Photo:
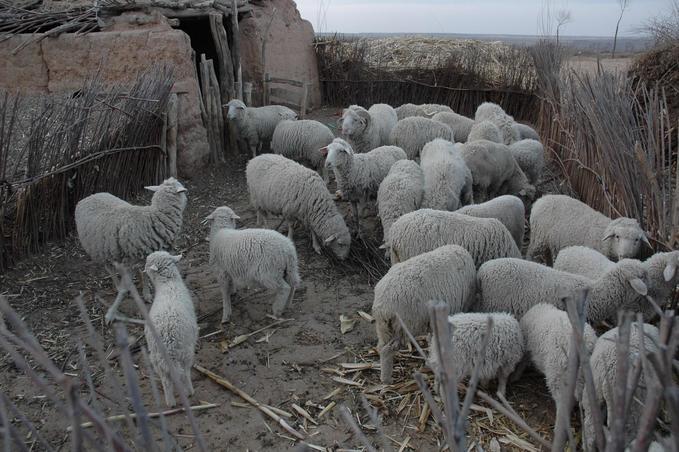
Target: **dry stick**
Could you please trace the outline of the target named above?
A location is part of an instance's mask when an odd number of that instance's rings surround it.
[[[357,424],[348,408],[344,405],[340,405],[338,409],[345,422],[350,428],[354,434],[360,442],[365,447],[368,452],[377,452],[377,450],[371,443]]]
[[[163,438],[164,450],[168,451],[171,450],[176,449],[176,443],[173,445],[169,434],[166,420],[161,408],[161,400],[156,381],[151,377],[149,381],[156,409],[158,410],[158,416],[160,419],[160,429]],[[148,355],[142,347],[141,351],[142,361],[148,373],[152,372],[150,361]],[[153,417],[154,413],[150,413],[149,418]]]
[[[2,435],[4,439],[4,451],[8,452],[12,450],[11,448],[12,442],[12,436],[10,433],[11,426],[5,402],[4,392],[0,398],[0,423],[3,428],[4,434]],[[23,445],[23,442],[19,443]]]
[[[252,336],[273,327],[286,322],[290,321],[295,319],[282,319],[275,322],[269,324],[254,331],[238,336],[231,341],[229,348],[237,345],[243,342]]]
[[[206,376],[218,384],[226,388],[240,397],[261,411],[272,419],[282,427],[282,428],[295,437],[300,440],[304,440],[305,436],[292,427],[281,417],[266,406],[262,404],[241,390],[234,386],[231,382],[224,378],[197,364],[194,364],[193,368]]]
[[[626,418],[625,405],[629,368],[630,336],[631,325],[629,313],[621,312],[618,317],[619,319],[618,335],[616,351],[617,359],[617,364],[615,377],[616,379],[614,390],[613,409],[614,418],[608,421],[611,428],[609,440],[606,446],[606,451],[616,451],[624,449],[625,437],[625,422]]]
[[[155,418],[173,415],[185,412],[185,408],[181,407],[179,408],[174,408],[163,411],[147,413],[147,418]],[[115,422],[127,419],[125,418],[138,419],[138,413],[129,413],[127,414],[122,414],[110,416],[104,419],[107,422]],[[191,411],[196,412],[218,407],[219,404],[210,403],[190,407]],[[93,422],[87,422],[80,425],[81,428],[89,428],[93,426]],[[67,431],[71,431],[72,427],[68,426]]]
[[[42,449],[49,452],[55,451],[50,444],[49,444],[35,427],[33,423],[26,418],[25,416],[16,406],[4,393],[0,393],[0,397],[5,404],[9,407],[15,417],[19,419],[23,425],[25,425],[28,429],[32,438],[36,441],[39,442]]]
[[[392,452],[393,450],[389,441],[387,437],[384,433],[379,419],[377,414],[377,410],[372,407],[363,393],[360,397],[364,410],[367,412],[371,420],[377,431],[379,436],[382,440],[383,446],[383,450],[386,452]]]

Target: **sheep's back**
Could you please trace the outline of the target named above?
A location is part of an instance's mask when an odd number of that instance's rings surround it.
[[[136,207],[108,193],[97,193],[84,198],[76,204],[75,219],[78,236],[83,247],[92,260],[100,263],[114,261],[121,261],[124,255],[118,243],[119,231],[122,225],[121,212],[131,209]]]
[[[391,144],[402,148],[406,153],[409,159],[414,159],[418,157],[421,150],[425,144],[437,138],[442,138],[452,142],[453,140],[453,132],[447,125],[427,118],[415,116],[416,117],[408,117],[399,121],[391,132],[390,140]]]

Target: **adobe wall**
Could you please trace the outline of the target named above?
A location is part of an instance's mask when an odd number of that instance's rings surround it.
[[[200,116],[200,94],[192,58],[189,37],[181,31],[172,29],[161,16],[154,23],[136,24],[133,28],[115,26],[109,31],[93,33],[82,36],[63,34],[56,38],[49,38],[29,45],[15,55],[11,52],[32,35],[18,35],[0,43],[0,88],[12,91],[20,90],[29,93],[54,93],[74,91],[80,88],[84,80],[99,69],[103,82],[107,84],[130,81],[141,70],[153,63],[169,63],[173,68],[176,81],[172,91],[178,93],[179,103],[178,126],[178,168],[180,175],[193,176],[206,164],[209,151],[206,132]]]

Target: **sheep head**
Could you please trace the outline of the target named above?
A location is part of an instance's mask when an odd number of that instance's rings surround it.
[[[223,106],[228,107],[227,118],[231,120],[241,117],[245,110],[246,106],[242,101],[237,99],[234,99]]]
[[[611,221],[604,231],[602,242],[609,242],[609,251],[608,256],[617,260],[634,257],[640,252],[642,242],[651,247],[645,232],[641,228],[637,220],[630,218],[622,217]]]

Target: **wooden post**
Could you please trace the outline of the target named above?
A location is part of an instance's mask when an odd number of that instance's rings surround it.
[[[213,111],[213,123],[215,139],[215,151],[216,149],[215,159],[220,162],[224,162],[224,142],[224,127],[220,96],[219,84],[218,83],[212,60],[207,60],[207,71],[209,75],[210,85],[212,97]]]
[[[232,12],[231,16],[232,32],[232,48],[233,68],[235,69],[236,73],[234,81],[234,89],[236,97],[242,100],[243,98],[242,72],[240,58],[240,41],[238,19],[238,9],[236,0],[232,0]]]
[[[253,84],[250,82],[245,82],[243,85],[244,101],[247,105],[251,105],[252,103],[252,98]]]
[[[209,16],[210,27],[217,54],[217,60],[216,64],[219,69],[219,85],[222,104],[228,103],[235,95],[233,88],[234,84],[234,69],[232,61],[232,57],[226,32],[224,27],[222,14],[212,13]]]
[[[212,122],[213,114],[212,110],[213,106],[210,97],[210,88],[209,90],[210,79],[207,68],[207,62],[205,54],[201,54],[200,72],[201,76],[201,92],[206,114],[206,123],[205,123],[208,135],[208,139],[210,150],[210,161],[214,163],[214,156],[216,155],[215,144],[216,138],[214,135],[213,120]]]
[[[263,105],[269,105],[269,83],[271,79],[269,73],[265,73],[264,75],[263,84],[262,97],[262,101]]]
[[[303,91],[301,100],[300,105],[300,119],[304,119],[306,115],[308,98],[309,84],[310,83],[304,83]]]
[[[261,60],[261,64],[264,78],[262,85],[262,101],[263,105],[268,105],[269,103],[268,83],[269,75],[267,71],[266,64],[266,45],[268,40],[268,36],[269,30],[275,16],[277,9],[275,6],[272,10],[271,17],[262,37]]]
[[[177,93],[172,93],[169,100],[167,114],[167,135],[166,142],[168,158],[168,163],[169,175],[173,177],[177,177],[177,143],[178,121],[179,99]]]

